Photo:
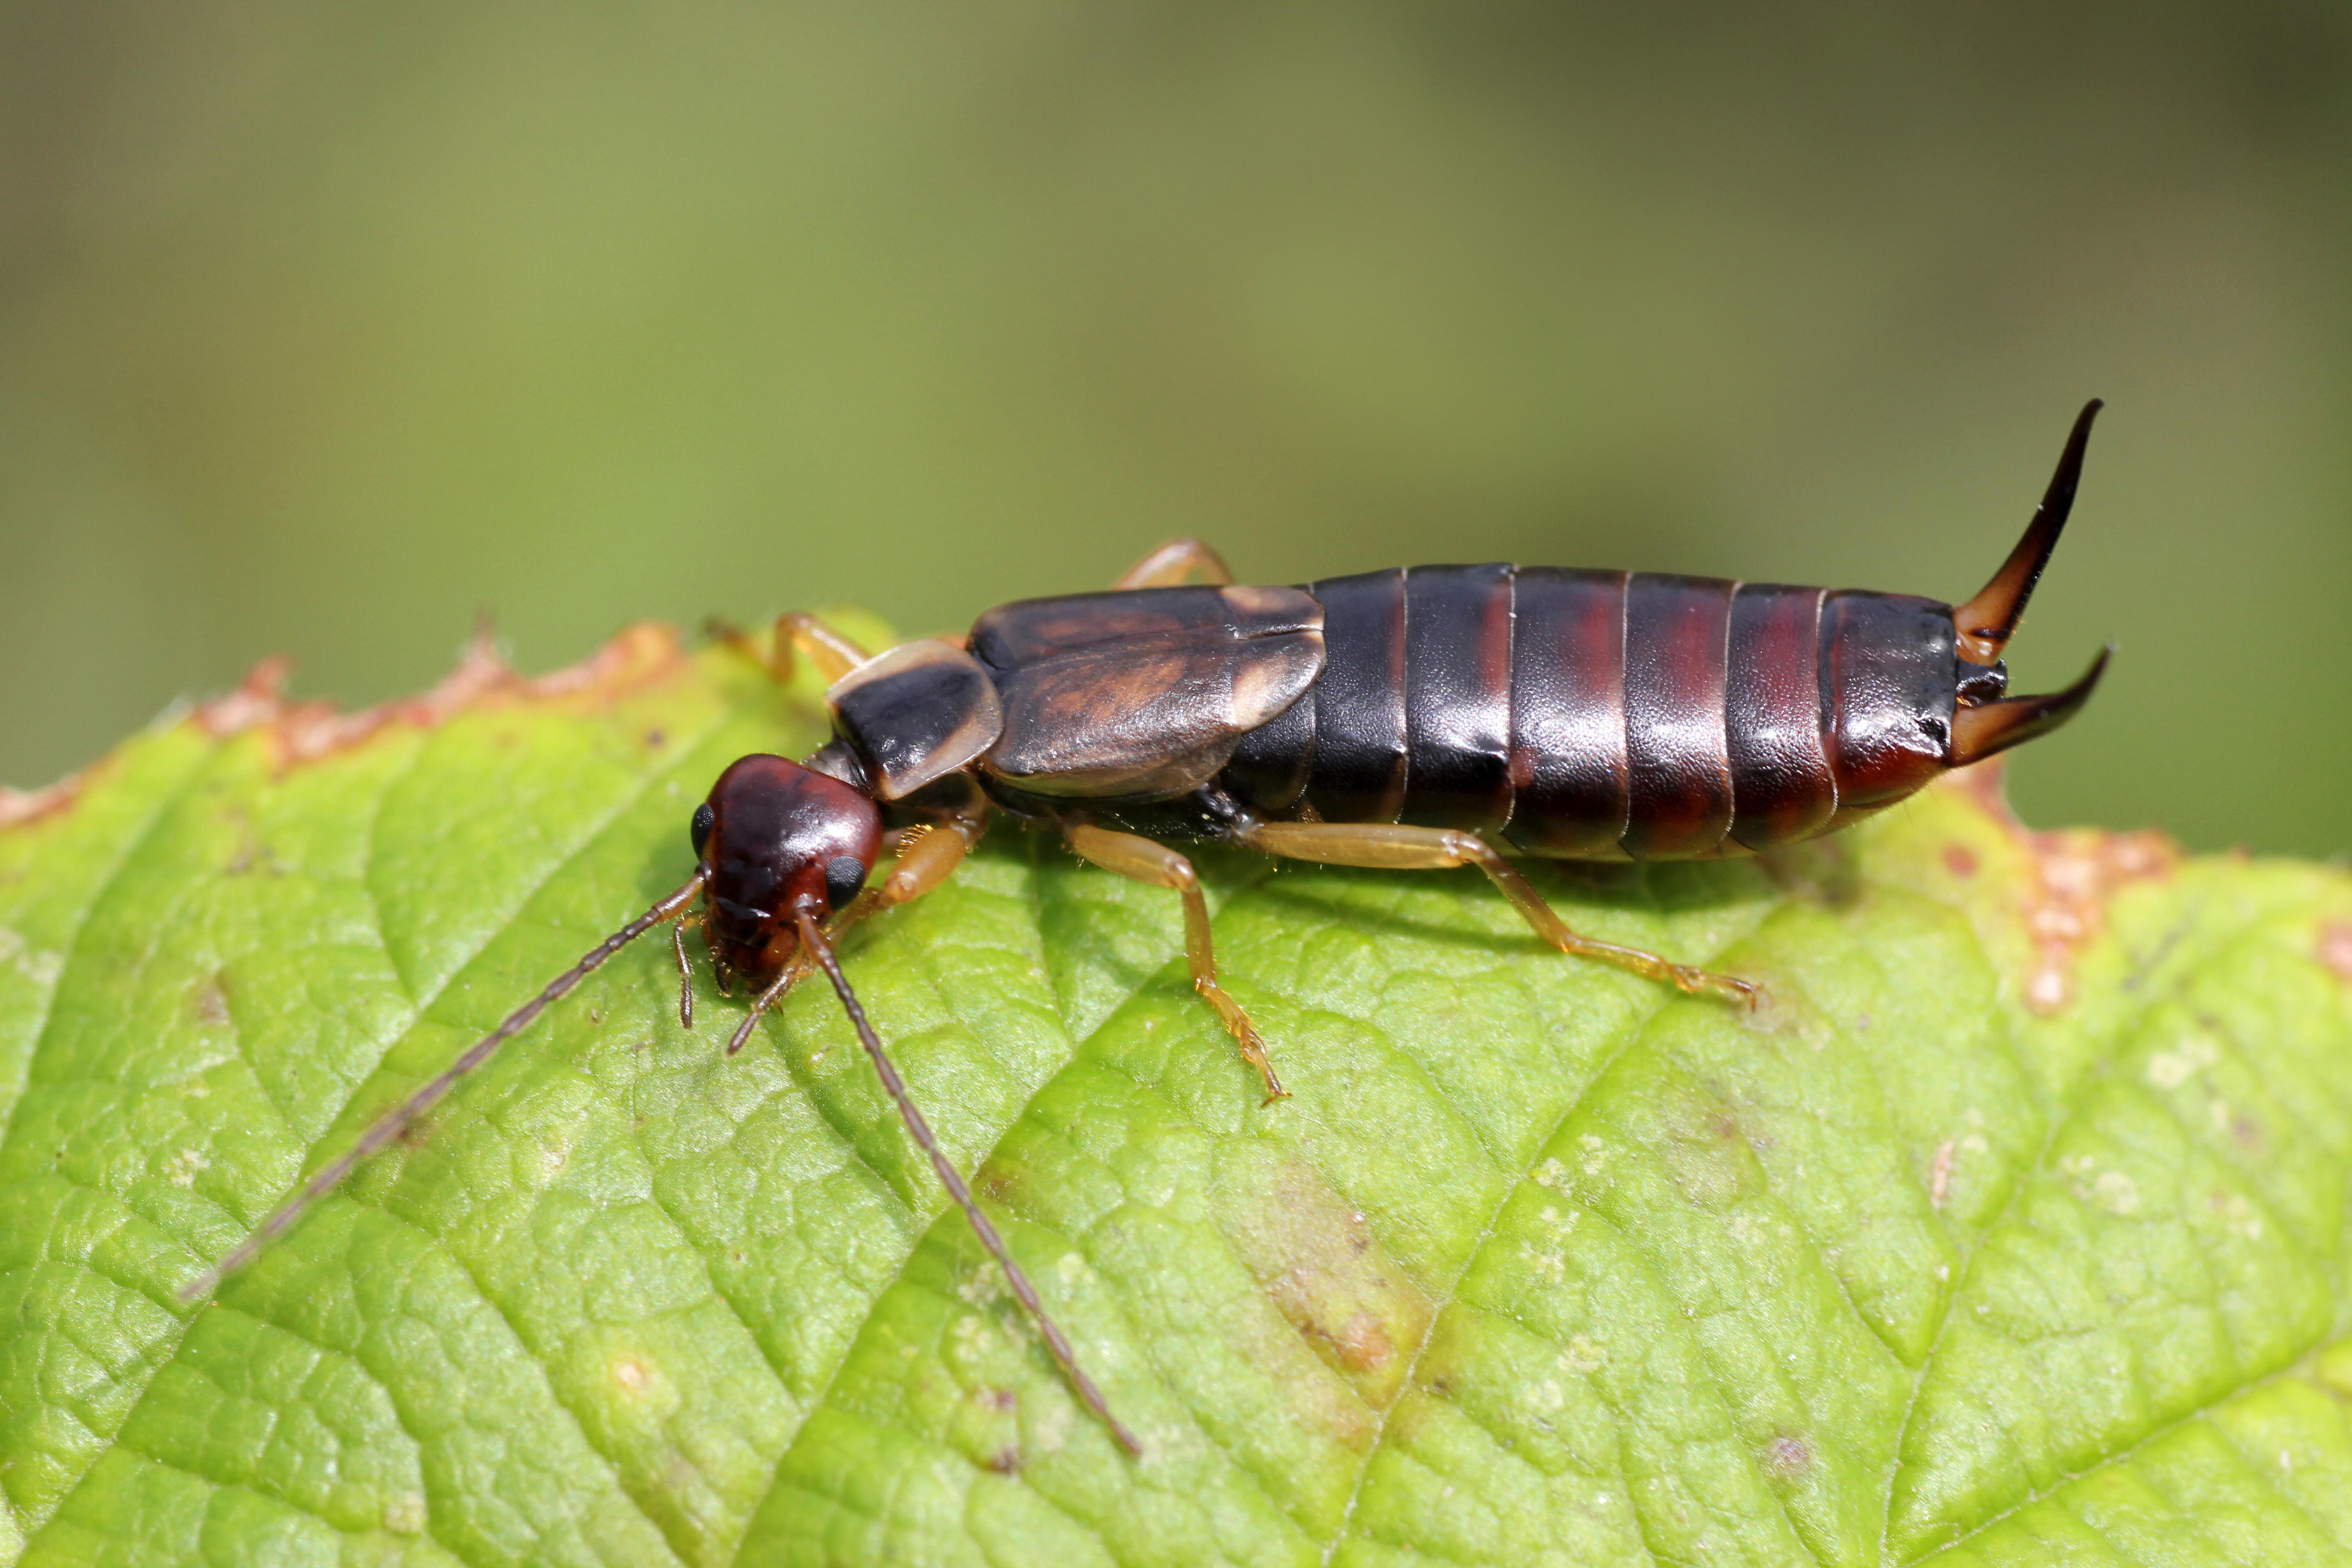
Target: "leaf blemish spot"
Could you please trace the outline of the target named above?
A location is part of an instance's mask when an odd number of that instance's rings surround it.
[[[2171,1051],[2159,1052],[2152,1057],[2146,1070],[2147,1080],[2158,1089],[2168,1090],[2178,1088],[2194,1075],[2220,1061],[2220,1051],[2211,1041],[2199,1036],[2189,1036],[2180,1040]]]
[[[228,1026],[232,1020],[226,998],[223,991],[219,973],[216,973],[198,987],[193,999],[192,1011],[195,1019],[200,1025],[215,1027]]]
[[[1955,1150],[1955,1143],[1948,1139],[1937,1148],[1933,1159],[1930,1180],[1930,1200],[1932,1208],[1941,1212],[1948,1195]]]
[[[2101,1173],[2093,1184],[2092,1193],[2094,1199],[2100,1206],[2119,1216],[2127,1216],[2137,1212],[2140,1204],[2140,1194],[2136,1182],[2123,1172],[2111,1170]]]
[[[1804,1479],[1811,1467],[1812,1457],[1810,1446],[1799,1436],[1783,1434],[1773,1438],[1766,1447],[1763,1458],[1764,1468],[1772,1479],[1785,1485],[1791,1485]]]
[[[22,935],[13,929],[0,928],[0,963],[11,964],[20,975],[36,985],[45,987],[54,984],[62,973],[65,961],[63,953],[32,949]]]
[[[2352,984],[2352,921],[2338,921],[2326,923],[2321,928],[2317,944],[2317,955],[2322,963],[2342,980]]]
[[[2064,1010],[2074,997],[2075,956],[2105,932],[2106,903],[2128,882],[2167,877],[2179,858],[2179,849],[2161,834],[2150,831],[2116,834],[2095,830],[2030,833],[2015,830],[2030,852],[2039,888],[2024,910],[2026,926],[2039,951],[2038,962],[2025,982],[2024,995],[2030,1009],[2046,1017]]]

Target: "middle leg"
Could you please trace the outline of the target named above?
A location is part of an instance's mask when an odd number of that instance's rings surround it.
[[[1234,1037],[1244,1059],[1259,1071],[1265,1083],[1266,1105],[1288,1096],[1270,1063],[1263,1040],[1240,1004],[1218,984],[1207,908],[1194,869],[1187,858],[1148,838],[1082,824],[1065,826],[1066,840],[1076,853],[1095,865],[1146,884],[1178,890],[1185,913],[1187,958],[1195,989],[1213,1008]]]

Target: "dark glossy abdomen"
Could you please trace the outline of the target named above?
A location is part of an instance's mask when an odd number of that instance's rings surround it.
[[[1306,588],[1325,608],[1326,665],[1313,689],[1281,717],[1244,737],[1222,781],[1244,808],[1284,816],[1456,826],[1496,835],[1526,852],[1563,858],[1685,858],[1743,853],[1807,837],[1916,790],[1945,764],[1954,699],[1953,632],[1948,607],[1918,598],[1663,575],[1496,565],[1424,567],[1325,580]]]

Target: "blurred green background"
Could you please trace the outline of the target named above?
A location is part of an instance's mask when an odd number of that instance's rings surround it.
[[[294,655],[297,691],[363,703],[431,682],[487,606],[524,668],[573,661],[621,623],[862,600],[912,632],[961,626],[993,601],[1098,585],[1163,536],[1202,532],[1258,581],[1446,559],[1626,566],[1967,595],[2024,523],[2080,401],[2109,398],[2075,523],[2012,658],[2028,687],[2065,681],[2110,637],[2122,658],[2085,717],[2020,756],[2014,795],[2032,820],[2164,825],[2194,844],[2337,854],[2352,841],[2352,10],[2340,4],[1444,5],[76,3],[0,5],[0,778],[32,785],[90,758],[178,696],[221,689],[265,653]]]

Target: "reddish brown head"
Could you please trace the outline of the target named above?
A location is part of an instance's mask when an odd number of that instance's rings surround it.
[[[691,822],[694,847],[709,875],[703,933],[719,969],[763,986],[781,973],[799,945],[794,914],[804,908],[819,921],[857,895],[880,852],[882,826],[878,809],[871,799],[848,785],[777,755],[750,754],[723,771]]]

